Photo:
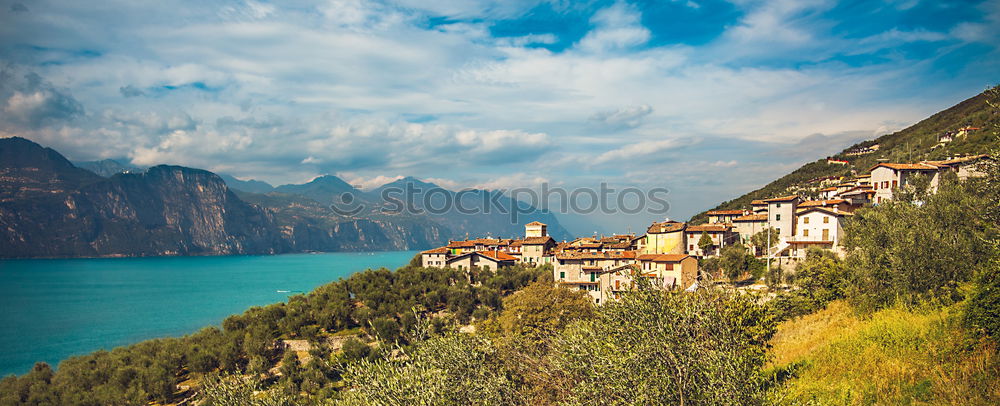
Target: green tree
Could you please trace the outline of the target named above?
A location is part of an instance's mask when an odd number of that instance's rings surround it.
[[[967,325],[996,341],[1000,341],[1000,260],[994,260],[990,269],[985,270],[979,274],[965,311],[964,318]]]
[[[350,337],[342,344],[343,358],[344,362],[356,362],[368,358],[372,351],[370,346],[362,341],[355,337]]]
[[[994,238],[995,226],[986,221],[984,209],[988,204],[974,187],[975,183],[960,183],[956,179],[942,176],[937,192],[920,201],[892,200],[872,208],[860,209],[845,225],[844,245],[849,250],[845,291],[849,299],[862,310],[874,310],[900,301],[906,304],[914,304],[925,300],[950,301],[957,299],[958,287],[961,283],[970,281],[976,273],[995,254],[992,245],[984,243]]]
[[[289,396],[269,391],[261,393],[262,386],[254,377],[247,375],[233,375],[231,376],[209,376],[206,381],[199,397],[205,406],[290,406],[294,404]]]
[[[343,392],[343,397],[332,402],[337,405],[512,405],[528,403],[521,395],[521,383],[513,378],[513,373],[498,352],[498,347],[485,337],[456,333],[432,338],[418,344],[416,350],[401,361],[384,360],[373,362],[365,361],[349,366],[345,378],[345,383],[349,390]]]
[[[798,289],[782,293],[771,302],[775,315],[781,320],[812,313],[825,307],[830,302],[845,296],[845,268],[844,261],[831,251],[811,247],[807,252],[806,257],[797,264],[795,272],[795,283]]]
[[[734,244],[724,247],[720,250],[719,263],[720,268],[724,271],[727,278],[731,281],[735,281],[755,268],[756,260],[754,256],[750,254],[746,247],[741,244]]]
[[[754,297],[721,291],[701,291],[694,293],[665,292],[650,289],[630,292],[621,300],[601,306],[596,319],[574,323],[561,334],[555,344],[553,364],[569,379],[564,385],[569,389],[567,404],[593,404],[614,405],[659,404],[751,405],[762,403],[765,390],[760,370],[766,361],[767,342],[775,332],[775,321]]]
[[[594,306],[589,296],[584,292],[571,290],[564,287],[557,287],[549,282],[537,282],[503,299],[503,310],[498,318],[498,325],[504,334],[525,340],[531,349],[537,349],[543,346],[547,340],[574,320],[591,318],[594,314]]]
[[[761,252],[761,254],[766,255],[770,249],[778,245],[780,237],[776,229],[772,227],[769,227],[751,236],[750,242],[753,247]]]
[[[698,242],[698,246],[704,256],[709,256],[712,252],[712,248],[714,247],[714,243],[712,239],[707,232],[703,232],[700,237]]]

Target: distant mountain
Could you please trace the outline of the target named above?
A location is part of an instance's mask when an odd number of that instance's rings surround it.
[[[572,239],[571,234],[564,229],[553,214],[541,211],[523,202],[516,202],[500,193],[481,190],[471,190],[459,193],[413,177],[405,177],[382,185],[370,191],[361,191],[334,175],[324,175],[305,184],[277,186],[272,193],[264,195],[246,193],[240,195],[246,200],[271,209],[288,221],[305,216],[315,219],[334,214],[329,206],[343,203],[345,194],[349,195],[348,209],[356,207],[365,209],[353,217],[378,219],[382,221],[405,222],[412,224],[435,224],[442,229],[441,237],[445,239],[461,239],[485,236],[504,237],[523,237],[525,223],[540,221],[549,225],[548,232],[556,239]],[[519,210],[517,216],[511,213],[516,203]],[[460,198],[462,202],[462,210],[455,204]]]
[[[303,185],[283,185],[263,194],[229,187],[225,179],[207,170],[161,165],[132,173],[105,161],[97,170],[112,174],[108,178],[76,166],[55,151],[20,137],[0,139],[0,257],[49,257],[260,254],[313,251],[361,251],[422,249],[445,244],[450,239],[485,236],[514,237],[523,235],[523,224],[537,220],[549,224],[549,233],[559,240],[571,238],[554,216],[496,192],[477,190],[455,193],[409,177],[375,190],[380,191],[394,187],[423,189],[413,198],[418,210],[390,210],[377,192],[364,193],[334,176],[323,176]],[[351,193],[358,211],[337,211],[330,205],[344,193]],[[454,205],[440,212],[429,211],[449,200],[461,199],[462,207],[474,213],[460,213]],[[230,179],[230,183],[266,191],[265,184]],[[516,219],[510,211],[518,207]]]
[[[252,193],[268,193],[274,190],[273,186],[266,182],[260,181],[254,179],[246,180],[246,181],[238,179],[230,175],[221,173],[217,174],[222,178],[229,188]]]
[[[277,193],[292,195],[296,195],[306,197],[320,203],[330,204],[340,197],[343,193],[348,192],[360,196],[362,193],[349,184],[337,177],[332,175],[325,175],[316,178],[309,182],[304,184],[289,184],[276,187],[273,191]]]
[[[116,174],[123,173],[140,173],[146,169],[135,166],[124,164],[112,159],[105,159],[98,161],[85,161],[73,162],[74,165],[80,168],[88,170],[97,174],[103,177],[110,177]]]
[[[446,227],[452,231],[452,239],[487,236],[511,238],[524,235],[524,224],[535,221],[546,223],[549,234],[557,240],[573,239],[572,234],[565,229],[554,214],[540,210],[526,203],[518,201],[498,191],[477,190],[473,189],[456,192],[412,177],[406,177],[383,185],[367,193],[366,199],[377,207],[392,210],[402,207],[408,210],[414,209]]]
[[[871,167],[880,161],[895,162],[917,162],[923,160],[938,160],[956,156],[989,153],[1000,148],[1000,138],[997,130],[1000,126],[1000,115],[987,101],[998,104],[997,96],[988,91],[966,100],[900,131],[856,144],[831,157],[837,160],[848,161],[847,165],[829,164],[826,157],[804,165],[798,169],[758,189],[721,204],[711,210],[747,208],[752,200],[792,194],[812,195],[819,191],[817,179],[831,176],[836,177],[868,173]],[[691,222],[704,221],[707,217],[704,212],[692,217]],[[941,142],[941,138],[949,133],[956,134],[950,142]],[[977,128],[962,135],[957,135],[960,129],[968,127]],[[876,145],[877,149],[867,153]]]
[[[309,206],[297,213],[274,210],[244,201],[218,176],[208,171],[174,166],[155,166],[141,173],[119,174],[106,178],[75,166],[57,152],[22,138],[0,139],[0,257],[46,257],[260,254],[309,251],[399,250],[424,248],[443,243],[445,230],[436,223],[410,218],[348,218],[330,213],[326,207],[316,204],[317,212],[309,212]]]

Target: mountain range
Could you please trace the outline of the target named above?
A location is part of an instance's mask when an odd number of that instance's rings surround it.
[[[570,237],[554,216],[490,191],[470,191],[479,200],[466,202],[479,212],[465,215],[452,209],[439,213],[385,210],[379,194],[387,188],[413,186],[426,190],[414,198],[419,204],[433,185],[411,178],[401,179],[370,192],[364,192],[331,175],[319,177],[305,184],[273,187],[262,181],[245,181],[199,169],[165,165],[138,168],[111,160],[72,163],[54,150],[17,136],[0,141],[0,257],[60,257],[264,254],[318,251],[362,251],[423,249],[444,244],[450,239],[484,236],[509,237],[522,235],[525,222],[540,221],[549,224],[549,233],[559,240]],[[482,213],[483,197],[492,198],[506,208],[519,207],[527,213],[513,222],[509,215],[496,212]],[[348,192],[355,207],[364,208],[356,212],[338,212],[330,206]],[[428,201],[457,196],[456,192],[440,189]]]

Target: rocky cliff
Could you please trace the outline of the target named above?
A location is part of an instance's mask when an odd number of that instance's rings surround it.
[[[444,242],[446,233],[439,225],[410,219],[393,220],[341,218],[327,214],[283,213],[246,202],[229,189],[220,177],[208,171],[175,166],[157,166],[140,173],[124,173],[105,178],[73,165],[57,152],[24,139],[16,138],[0,139],[0,257],[46,257],[265,254],[306,251],[344,251],[410,249],[426,248]]]

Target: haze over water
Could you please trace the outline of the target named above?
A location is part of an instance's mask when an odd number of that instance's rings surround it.
[[[54,366],[67,357],[134,343],[147,339],[188,334],[210,325],[219,325],[227,315],[240,313],[250,307],[284,301],[289,295],[308,292],[318,286],[369,268],[385,267],[394,269],[407,263],[416,252],[296,254],[269,256],[182,257],[91,259],[0,260],[0,349],[0,376],[26,373],[36,361],[46,361]]]

